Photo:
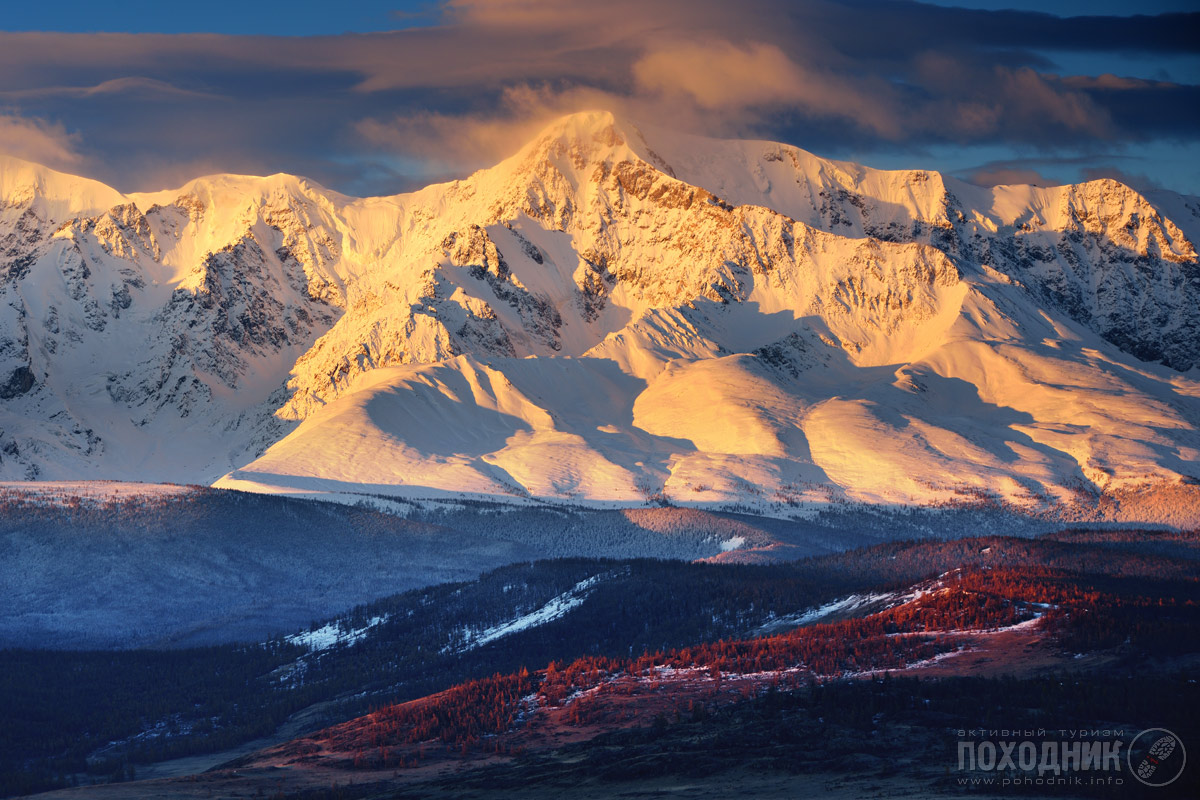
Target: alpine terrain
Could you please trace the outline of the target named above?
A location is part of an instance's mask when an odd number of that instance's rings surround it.
[[[1193,509],[1200,464],[1200,198],[1140,193],[1110,179],[1058,187],[978,187],[929,171],[879,171],[768,142],[714,140],[669,133],[596,112],[561,118],[508,160],[467,178],[392,197],[352,199],[290,175],[205,177],[170,191],[131,195],[12,158],[0,159],[0,475],[7,480],[141,480],[198,483],[263,492],[434,498],[463,493],[480,498],[601,505],[698,505],[780,515],[848,503],[890,506],[996,503],[1021,510],[1123,508],[1153,491]]]

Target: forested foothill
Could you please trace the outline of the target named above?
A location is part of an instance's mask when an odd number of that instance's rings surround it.
[[[788,698],[771,702],[807,707],[840,680],[901,668],[921,675],[922,664],[952,663],[973,642],[960,637],[1018,628],[1037,635],[1079,682],[1108,681],[1129,696],[1138,681],[1180,682],[1200,651],[1200,536],[1194,533],[1134,531],[1069,531],[1036,538],[992,537],[896,542],[776,564],[729,564],[641,559],[556,559],[517,563],[462,581],[399,593],[262,643],[165,650],[63,651],[0,650],[0,784],[7,795],[67,785],[134,778],[144,765],[186,755],[217,752],[273,733],[287,720],[304,711],[307,732],[345,723],[326,734],[309,733],[339,753],[346,770],[399,769],[440,753],[466,758],[485,752],[535,757],[521,741],[524,726],[536,730],[537,708],[563,723],[626,730],[685,719],[692,726],[711,716],[737,728],[765,690]],[[646,680],[669,694],[675,672],[722,683],[723,694],[684,688],[650,720],[605,706],[603,697],[638,697]],[[856,700],[821,724],[853,727],[860,716]],[[928,688],[919,689],[935,705],[966,689]],[[845,689],[871,708],[876,696],[864,688]],[[979,692],[1003,695],[1001,683],[983,683]],[[1179,699],[1195,708],[1193,691]],[[889,695],[883,705],[908,702]],[[941,678],[948,688],[962,676]]]
[[[473,579],[485,571],[516,562],[567,557],[676,559],[747,563],[777,563],[903,538],[950,538],[967,533],[1031,534],[1053,530],[1052,521],[1018,517],[1002,510],[901,508],[890,512],[849,506],[808,518],[774,519],[723,511],[673,507],[604,509],[471,501],[405,501],[364,496],[354,505],[199,487],[149,486],[106,495],[80,484],[30,489],[0,486],[0,548],[6,571],[0,586],[0,646],[52,649],[163,648],[257,641],[379,598],[428,585]]]

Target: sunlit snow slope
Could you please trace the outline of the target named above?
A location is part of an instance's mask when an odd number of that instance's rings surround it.
[[[729,503],[766,507],[851,500],[882,503],[1001,499],[1020,505],[1076,500],[1147,483],[1186,484],[1200,475],[1200,268],[1194,242],[1200,231],[1200,202],[1182,196],[1149,199],[1112,180],[1055,188],[979,188],[926,171],[880,172],[772,143],[707,140],[643,128],[600,112],[562,118],[513,157],[470,178],[390,198],[351,199],[290,176],[204,178],[173,192],[123,197],[99,184],[0,159],[0,476],[185,480],[264,491],[364,492],[432,497],[450,493],[579,501]]]

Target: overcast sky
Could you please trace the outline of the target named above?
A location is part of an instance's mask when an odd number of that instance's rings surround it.
[[[352,195],[392,193],[463,174],[507,156],[549,119],[576,110],[604,107],[630,118],[711,135],[779,139],[822,155],[886,168],[929,167],[980,182],[1063,182],[1111,175],[1142,189],[1160,187],[1200,195],[1200,17],[1192,0],[1026,2],[863,0],[455,0],[444,2],[244,2],[99,4],[92,1],[6,7],[0,39],[0,149],[56,168],[94,177],[127,191],[172,187],[213,172],[297,173]]]

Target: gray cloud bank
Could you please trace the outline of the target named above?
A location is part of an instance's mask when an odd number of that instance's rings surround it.
[[[1037,13],[973,11],[889,0],[687,0],[584,2],[577,0],[450,0],[442,4],[440,24],[389,33],[296,38],[199,35],[0,33],[0,149],[100,179],[127,190],[162,188],[214,171],[299,173],[351,194],[391,193],[488,164],[510,153],[549,118],[584,108],[604,107],[649,122],[717,136],[753,136],[787,141],[824,155],[885,151],[919,153],[936,146],[988,147],[1072,159],[1084,152],[1115,152],[1143,146],[1196,148],[1200,132],[1200,87],[1188,68],[1200,63],[1200,14],[1064,19]],[[1152,69],[1138,76],[1109,74],[1107,58],[1142,59]],[[1095,67],[1070,75],[1055,60],[1062,52]]]

